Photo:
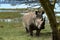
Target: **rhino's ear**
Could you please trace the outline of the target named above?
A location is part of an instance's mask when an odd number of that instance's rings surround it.
[[[38,15],[38,11],[35,11],[35,14]]]
[[[44,13],[44,11],[42,11],[42,16]]]

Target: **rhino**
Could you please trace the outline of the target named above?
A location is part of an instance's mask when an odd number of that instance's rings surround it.
[[[45,17],[44,19],[42,15],[44,14],[44,11],[40,12],[41,11],[36,11],[34,12],[29,12],[23,16],[23,24],[25,28],[27,33],[29,33],[32,37],[33,35],[33,30],[36,30],[36,36],[39,36],[41,29],[44,29],[45,21]]]

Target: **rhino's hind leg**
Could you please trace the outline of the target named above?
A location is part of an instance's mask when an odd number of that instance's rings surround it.
[[[27,27],[25,27],[27,33],[29,33],[29,31]]]
[[[29,26],[29,31],[31,36],[33,36],[33,32],[34,24],[32,22]]]
[[[31,27],[30,26],[29,31],[31,36],[33,36],[33,31]]]

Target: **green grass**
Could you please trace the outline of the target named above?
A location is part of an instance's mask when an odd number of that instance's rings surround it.
[[[57,15],[56,20],[60,21],[60,16],[58,16]]]
[[[20,17],[23,15],[18,12],[0,12],[0,17],[1,19],[5,19],[12,18],[10,19]]]
[[[24,27],[23,27],[21,22],[17,23],[12,23],[14,22],[9,23],[5,22],[0,22],[0,40],[51,40],[51,30],[49,26],[50,25],[46,25],[45,29],[41,31],[40,37],[36,37],[35,34],[35,30],[34,32],[34,36],[32,37],[28,34],[26,33]]]

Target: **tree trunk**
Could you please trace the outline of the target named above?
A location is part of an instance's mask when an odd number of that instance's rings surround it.
[[[57,25],[58,27],[56,20],[56,19],[53,8],[52,8],[50,3],[49,0],[39,0],[42,6],[46,12],[47,15],[50,23],[50,25],[52,29],[52,38],[53,36],[52,40],[58,40],[58,32]]]
[[[59,40],[60,40],[60,23],[58,23],[58,36]]]

